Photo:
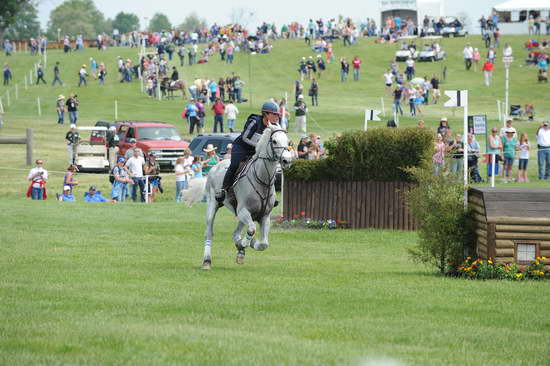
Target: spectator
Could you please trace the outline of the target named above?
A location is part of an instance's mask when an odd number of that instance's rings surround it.
[[[86,78],[88,74],[87,73],[85,64],[83,64],[79,71],[79,80],[78,87],[80,87],[83,83],[85,87],[86,85],[87,87],[87,82]]]
[[[58,117],[58,124],[64,124],[65,103],[65,98],[63,95],[59,95],[57,99],[56,106],[56,110]]]
[[[519,156],[518,177],[517,182],[529,182],[527,174],[527,169],[529,160],[530,150],[530,145],[527,133],[523,132],[525,133],[521,133],[519,141],[519,152],[520,150]]]
[[[504,161],[504,168],[503,166],[504,174],[503,183],[508,183],[512,178],[512,172],[516,149],[518,148],[518,141],[515,136],[515,129],[509,128],[505,132],[506,136],[502,138],[503,151]]]
[[[239,112],[238,108],[234,105],[232,101],[230,100],[228,104],[225,107],[224,113],[226,114],[227,118],[228,128],[230,132],[234,132],[234,127],[236,118],[239,113]],[[223,133],[223,128],[222,131]]]
[[[415,72],[415,67],[414,69],[415,63],[411,56],[406,61],[406,68],[405,73],[407,77],[407,80],[410,81],[414,78]]]
[[[391,88],[392,88],[394,76],[395,75],[391,73],[391,70],[389,70],[383,75],[385,83],[386,91],[387,94],[391,94],[392,92]]]
[[[326,65],[321,55],[317,55],[317,75],[320,80],[322,74],[326,69]]]
[[[298,101],[298,97],[303,94],[303,87],[302,83],[298,80],[296,80],[295,83],[295,101]]]
[[[502,142],[501,137],[497,136],[498,130],[494,126],[491,131],[491,134],[488,139],[487,153],[489,154],[488,159],[488,174],[487,172],[488,177],[493,177],[493,168],[495,176],[498,176],[499,172],[499,163],[502,152]],[[492,167],[494,162],[494,168]]]
[[[37,66],[36,71],[37,80],[36,81],[36,85],[38,85],[42,80],[43,84],[47,84],[44,78],[44,72],[43,67],[41,63],[40,62]]]
[[[469,132],[467,136],[468,150],[468,167],[470,174],[471,180],[475,183],[479,183],[482,181],[481,177],[479,173],[478,164],[479,157],[480,147],[479,143],[475,140],[475,136]]]
[[[401,87],[397,85],[393,92],[393,96],[394,98],[393,103],[393,107],[394,113],[398,113],[399,112],[403,117],[403,111],[401,105],[401,100],[403,95],[403,91]]]
[[[470,44],[468,43],[467,43],[463,51],[463,54],[465,65],[466,70],[470,70],[471,66],[472,66],[472,62],[474,50]]]
[[[287,108],[287,103],[286,98],[282,98],[280,103],[279,106],[279,110],[281,126],[283,129],[287,130],[288,128],[289,119],[290,115]]]
[[[100,85],[104,85],[106,77],[107,71],[105,66],[104,63],[100,63],[99,68],[99,74],[98,78],[99,82]]]
[[[440,119],[440,123],[438,128],[437,129],[437,133],[442,135],[443,139],[445,139],[447,135],[447,131],[451,130],[451,127],[449,126],[447,117],[443,117]]]
[[[48,174],[47,170],[43,168],[43,160],[39,159],[35,162],[37,167],[31,169],[28,175],[27,180],[31,182],[27,192],[26,196],[32,198],[32,200],[45,200],[47,197],[46,183],[48,179]]]
[[[315,78],[312,78],[312,79],[309,91],[309,95],[311,96],[312,102],[312,106],[318,106],[318,98],[319,86]]]
[[[144,189],[145,191],[145,183],[143,173],[143,167],[145,163],[144,159],[141,155],[141,149],[136,148],[133,153],[132,157],[127,160],[125,166],[128,171],[133,183],[131,193],[132,200],[136,203],[137,197],[137,190],[139,187],[141,202],[145,202]]]
[[[236,76],[236,79],[233,84],[236,97],[237,101],[237,103],[239,103],[243,102],[242,95],[242,90],[244,85],[245,85],[244,81],[241,80],[239,76]]]
[[[463,164],[462,160],[464,155],[464,145],[462,141],[462,137],[460,134],[456,134],[455,139],[450,141],[448,145],[447,151],[451,154],[451,166],[450,171],[453,173],[457,173],[461,171]]]
[[[341,65],[341,73],[340,71],[341,78],[341,82],[346,82],[348,77],[349,71],[349,64],[344,56],[340,61]]]
[[[6,63],[5,62],[3,69],[3,84],[4,86],[8,86],[10,81],[12,78],[12,74],[8,64]]]
[[[129,177],[125,165],[126,159],[120,156],[117,161],[117,165],[112,169],[113,181],[111,197],[115,202],[121,202],[125,201],[127,195],[128,189],[127,190],[128,183],[134,183]]]
[[[200,133],[203,131],[205,123],[205,110],[204,106],[201,102],[201,98],[197,98],[199,99],[196,99],[195,104],[197,108],[197,115],[199,122],[197,126],[197,132]],[[206,91],[207,90],[203,91],[206,92]]]
[[[309,145],[311,142],[309,141],[309,137],[306,135],[302,135],[301,138],[297,148],[297,154],[299,159],[303,159],[306,160],[308,159]]]
[[[473,57],[472,56],[473,61],[474,71],[477,72],[479,63],[481,58],[480,52],[479,52],[478,48],[474,48]]]
[[[181,204],[183,196],[183,190],[188,189],[188,176],[189,172],[184,166],[186,159],[182,156],[177,159],[175,167],[176,183],[176,202]]]
[[[84,197],[84,201],[87,202],[106,202],[107,200],[106,198],[102,196],[100,191],[97,191],[96,186],[91,185],[93,186],[90,186],[89,191],[85,193]]]
[[[505,126],[500,129],[500,134],[498,135],[502,138],[506,136],[506,131],[509,130],[513,130],[513,133],[516,134],[517,132],[517,130],[511,125],[513,124],[513,120],[510,118],[509,117],[506,121]]]
[[[306,127],[307,122],[306,115],[308,109],[304,101],[304,97],[303,95],[299,95],[298,99],[295,104],[294,106],[297,129],[303,133],[306,133],[307,125]]]
[[[486,86],[490,86],[492,81],[492,77],[494,66],[494,64],[489,60],[487,60],[484,64],[482,70],[484,74],[484,81]]]
[[[443,169],[444,161],[446,146],[442,135],[438,133],[434,148],[435,153],[433,155],[432,159],[434,171],[434,175],[439,175]]]
[[[439,79],[436,74],[434,74],[430,82],[431,85],[433,102],[436,105],[441,94],[440,91],[439,86],[440,82]]]
[[[208,144],[206,148],[202,150],[206,153],[206,160],[202,162],[203,168],[202,166],[202,171],[203,175],[207,176],[212,168],[219,162],[219,159],[216,153],[217,147],[214,147],[213,144]]]
[[[78,170],[76,166],[71,164],[72,165],[69,165],[63,179],[63,186],[66,187],[66,186],[70,187],[71,192],[71,194],[73,190],[73,186],[78,185],[78,181],[75,180],[75,174]]]
[[[71,187],[67,185],[63,187],[63,192],[60,196],[58,193],[57,198],[58,201],[69,202],[74,202],[76,201],[74,196],[71,190]]]
[[[214,113],[214,126],[213,131],[214,133],[218,132],[218,125],[220,129],[221,134],[222,133],[224,132],[223,125],[224,123],[223,118],[225,110],[225,107],[223,102],[220,98],[216,98],[214,103],[211,109]]]
[[[70,165],[71,165],[75,164],[76,152],[77,146],[79,142],[80,138],[79,132],[76,130],[76,126],[75,124],[71,124],[70,126],[70,130],[66,133],[65,140],[67,141],[67,145],[68,159]]]
[[[203,178],[202,169],[203,169],[202,156],[198,155],[193,157],[193,164],[191,165],[191,169],[194,175],[193,176],[194,179],[199,178]]]
[[[234,144],[230,143],[226,146],[226,151],[224,155],[223,156],[223,160],[230,160],[231,158],[232,151],[233,147],[233,145]]]
[[[118,144],[119,146],[119,137],[116,133],[116,126],[110,126],[107,132],[106,141],[108,150],[108,154],[110,169],[112,170],[116,164],[116,160],[118,155],[119,149]]]
[[[80,102],[79,101],[76,94],[72,93],[69,96],[69,98],[66,103],[67,109],[70,119],[70,123],[75,125],[77,124],[78,114],[78,107]]]
[[[148,189],[149,194],[149,198],[148,202],[155,202],[155,198],[158,191],[161,190],[162,191],[160,172],[160,165],[156,160],[156,156],[154,152],[149,153],[147,162],[144,164],[143,168],[144,172],[148,177],[147,183],[149,184]]]
[[[360,77],[360,72],[362,60],[357,56],[356,55],[352,61],[353,69],[353,77],[354,81],[359,81]]]
[[[127,160],[131,158],[134,154],[134,151],[137,150],[139,151],[141,156],[144,158],[144,154],[143,154],[142,150],[137,147],[137,143],[135,138],[131,138],[127,140],[130,144],[130,146],[126,151],[125,156],[124,156],[126,161]]]
[[[537,145],[538,149],[537,153],[538,167],[538,176],[539,180],[545,179],[546,180],[550,178],[550,122],[545,120],[539,128],[536,134],[537,138]]]

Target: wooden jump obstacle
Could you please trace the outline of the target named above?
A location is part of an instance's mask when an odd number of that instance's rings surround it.
[[[542,256],[550,258],[550,189],[518,188],[471,188],[469,192],[468,204],[473,213],[475,222],[476,252],[479,257],[486,259],[490,258],[500,263],[516,263],[522,265],[531,264],[536,257]]]
[[[26,137],[0,137],[0,144],[26,144],[26,164],[29,166],[33,164],[33,129],[26,129]]]

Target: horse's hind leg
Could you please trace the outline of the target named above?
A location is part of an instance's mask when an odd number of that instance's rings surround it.
[[[208,202],[207,212],[206,219],[206,228],[205,237],[204,252],[202,269],[208,270],[211,269],[211,247],[213,235],[213,227],[214,221],[218,208],[217,203],[215,199],[211,198]]]

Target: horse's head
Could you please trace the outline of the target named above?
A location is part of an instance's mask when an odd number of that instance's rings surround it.
[[[280,163],[283,169],[290,167],[292,160],[292,155],[288,149],[289,141],[286,131],[277,124],[269,124],[265,130],[256,147],[256,155],[260,158],[266,159],[272,161],[276,161]]]

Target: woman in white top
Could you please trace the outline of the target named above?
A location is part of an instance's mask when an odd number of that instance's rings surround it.
[[[519,152],[520,150],[519,157],[518,178],[517,182],[529,182],[527,175],[527,169],[530,151],[530,144],[528,139],[528,135],[524,132],[520,134],[519,147]]]
[[[230,132],[234,132],[234,125],[236,118],[236,117],[239,113],[239,111],[237,107],[230,101],[225,107],[224,113],[226,114],[228,124],[228,128]]]

